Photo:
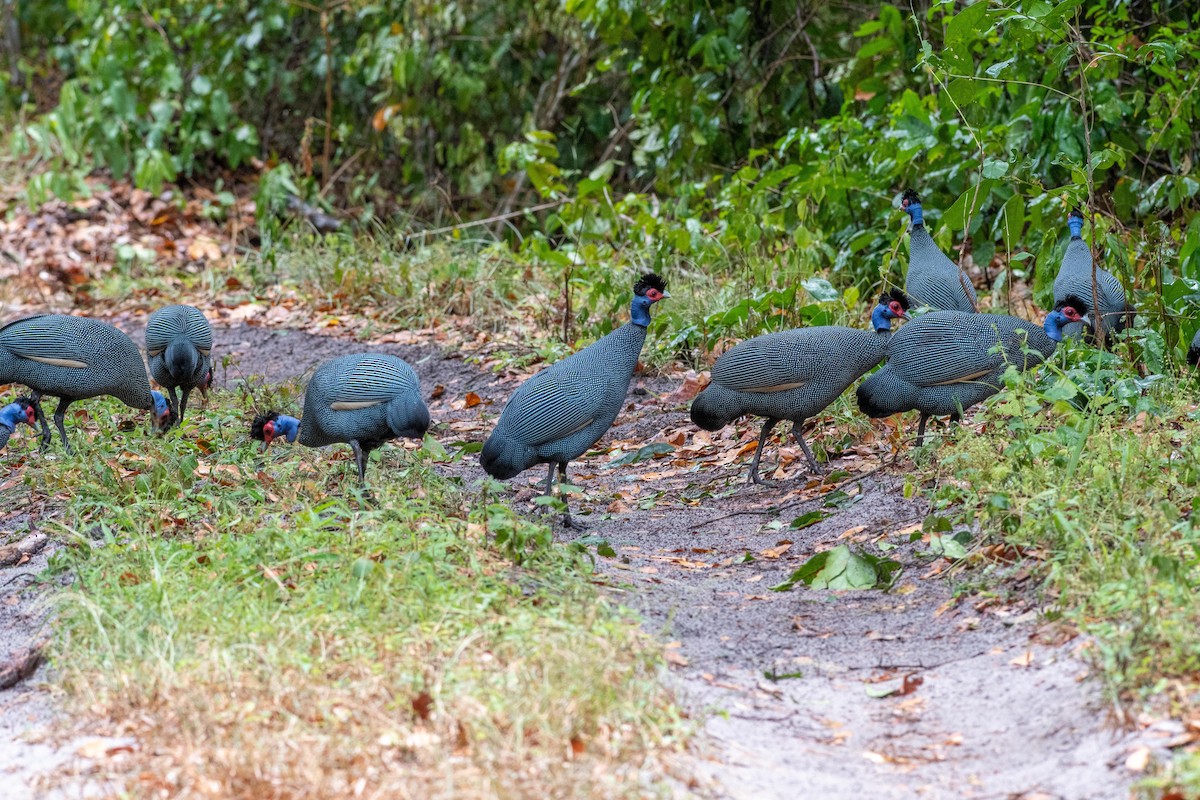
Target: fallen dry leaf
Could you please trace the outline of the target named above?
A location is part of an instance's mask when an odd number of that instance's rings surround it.
[[[1141,772],[1145,770],[1149,764],[1151,755],[1151,749],[1144,745],[1140,745],[1132,751],[1125,761],[1126,768],[1132,771]]]
[[[1009,664],[1020,667],[1030,667],[1034,662],[1034,655],[1031,650],[1027,650],[1025,653],[1015,658],[1010,660]]]
[[[779,541],[775,547],[766,548],[760,551],[760,555],[765,558],[772,559],[778,558],[786,552],[792,547],[793,542],[787,540]]]

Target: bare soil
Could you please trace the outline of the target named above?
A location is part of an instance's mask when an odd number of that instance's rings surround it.
[[[824,481],[808,477],[791,448],[782,448],[785,481],[774,487],[744,487],[745,459],[729,448],[757,435],[756,421],[742,425],[732,439],[711,443],[689,423],[677,380],[646,379],[598,450],[571,471],[583,494],[571,502],[588,535],[605,539],[618,555],[596,561],[615,598],[642,613],[647,629],[666,643],[672,681],[704,730],[680,769],[684,783],[663,791],[730,798],[1059,798],[1077,800],[1127,797],[1134,774],[1124,768],[1125,756],[1140,739],[1111,725],[1080,651],[1088,645],[1061,627],[1043,624],[1033,590],[1018,571],[998,587],[969,592],[973,574],[951,572],[908,535],[928,512],[923,499],[904,499],[901,474],[856,452],[830,465],[846,474]],[[520,377],[490,374],[435,346],[370,345],[300,332],[245,325],[215,329],[215,353],[236,356],[227,374],[218,369],[217,387],[231,389],[250,375],[276,382],[300,377],[328,357],[365,350],[399,354],[416,368],[427,396],[444,387],[429,403],[442,442],[481,440]],[[58,767],[67,757],[62,750],[22,743],[23,733],[48,719],[50,707],[40,673],[19,688],[0,693],[0,799],[21,781]],[[819,550],[846,543],[875,551],[883,543],[904,569],[891,591],[844,592],[798,588],[782,592],[770,590]],[[0,659],[45,635],[47,607],[44,591],[20,589],[44,566],[45,554],[19,567],[0,569]],[[669,438],[677,451],[627,466],[607,468],[609,447],[630,448]],[[534,469],[511,482],[512,502],[529,507],[545,471]],[[474,455],[441,467],[471,482],[482,476]],[[830,516],[803,530],[790,529],[791,520],[818,508]],[[136,322],[125,320],[119,325],[138,340]],[[578,531],[558,530],[563,542],[581,537]]]

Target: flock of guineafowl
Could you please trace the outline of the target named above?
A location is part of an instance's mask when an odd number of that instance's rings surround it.
[[[750,467],[749,480],[761,484],[758,467],[764,443],[779,421],[788,420],[813,473],[822,470],[800,431],[805,420],[821,412],[864,374],[885,363],[856,389],[859,409],[875,419],[910,410],[919,410],[918,445],[931,415],[957,418],[967,409],[997,392],[1008,364],[1023,370],[1049,357],[1063,337],[1079,335],[1098,318],[1105,331],[1119,332],[1133,316],[1123,285],[1106,270],[1093,270],[1090,250],[1081,237],[1083,217],[1073,210],[1068,217],[1071,238],[1054,285],[1055,305],[1040,328],[1014,316],[978,313],[975,290],[966,274],[940,250],[924,226],[919,196],[909,189],[900,204],[911,219],[910,261],[904,289],[884,292],[871,314],[872,331],[838,326],[809,327],[765,335],[741,342],[720,356],[712,368],[710,384],[691,402],[691,420],[712,432],[747,414],[765,418]],[[212,382],[212,328],[202,312],[192,306],[172,305],[152,313],[144,335],[150,375],[170,396],[152,390],[141,352],[128,335],[101,321],[66,315],[40,315],[17,320],[0,329],[0,384],[22,384],[32,391],[0,409],[0,449],[20,423],[40,424],[43,450],[53,438],[39,401],[45,396],[59,399],[54,422],[69,453],[64,415],[71,402],[110,394],[133,408],[151,410],[153,427],[161,433],[183,418],[193,388],[205,395]],[[533,375],[514,392],[479,455],[486,473],[505,480],[539,464],[548,464],[545,493],[552,493],[555,473],[565,482],[568,464],[586,453],[613,424],[624,401],[644,343],[652,305],[670,296],[662,278],[650,272],[634,284],[630,321],[595,343]],[[354,451],[360,483],[364,480],[369,453],[394,437],[423,437],[431,422],[414,370],[398,356],[361,353],[332,358],[317,368],[307,386],[301,419],[271,411],[253,419],[250,434],[266,448],[277,438],[313,447],[347,442]],[[1187,355],[1191,364],[1200,361],[1200,332]],[[908,320],[893,336],[891,326],[895,319]],[[909,309],[930,309],[910,318]]]

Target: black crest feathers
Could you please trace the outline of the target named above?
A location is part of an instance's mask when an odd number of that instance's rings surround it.
[[[921,202],[919,194],[914,190],[910,188],[905,190],[902,195],[902,207],[906,207],[911,204],[920,204]]]
[[[910,310],[910,302],[906,293],[902,290],[898,288],[894,288],[880,295],[878,304],[887,306],[893,301],[899,302],[904,311]]]
[[[1060,310],[1065,307],[1069,306],[1076,310],[1082,316],[1087,315],[1090,307],[1088,303],[1076,295],[1072,294],[1067,296],[1055,304],[1054,310]]]
[[[652,288],[662,292],[666,291],[665,281],[655,273],[651,272],[642,275],[634,285],[634,293],[643,296]]]
[[[251,424],[250,434],[252,439],[264,441],[264,427],[267,422],[272,422],[278,419],[279,413],[275,411],[271,411],[264,414],[259,415],[254,418]]]

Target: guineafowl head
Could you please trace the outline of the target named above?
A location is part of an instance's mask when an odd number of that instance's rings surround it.
[[[261,449],[265,451],[276,438],[283,438],[290,443],[295,441],[299,427],[299,420],[287,415],[283,415],[276,411],[271,411],[257,416],[252,420],[250,434],[252,439],[264,442]]]
[[[1075,295],[1068,295],[1057,303],[1054,309],[1048,314],[1044,323],[1044,330],[1051,339],[1060,343],[1063,339],[1062,328],[1068,324],[1078,322],[1087,322],[1086,318],[1089,310],[1088,304],[1081,298]]]
[[[1068,225],[1072,240],[1080,240],[1082,237],[1082,230],[1084,223],[1084,218],[1082,212],[1078,209],[1073,209],[1069,212],[1068,219]]]
[[[162,393],[155,390],[151,392],[153,400],[152,417],[152,428],[159,434],[165,433],[178,419],[178,415],[170,402]]]
[[[897,288],[892,289],[881,295],[871,317],[873,328],[878,332],[891,331],[891,321],[895,319],[910,319],[908,312],[910,305],[909,300],[905,292]]]
[[[34,407],[34,399],[29,396],[22,396],[0,409],[0,424],[13,429],[17,423],[26,423],[33,426],[36,414]]]
[[[921,201],[917,192],[912,189],[906,189],[902,195],[901,200],[901,208],[911,217],[913,226],[923,225],[923,218]]]
[[[1187,362],[1190,366],[1200,368],[1200,342],[1195,342],[1189,346],[1187,354]]]
[[[664,280],[658,275],[651,272],[641,276],[633,287],[634,295],[631,306],[631,322],[645,328],[650,324],[649,308],[655,303],[670,296],[666,289]]]

